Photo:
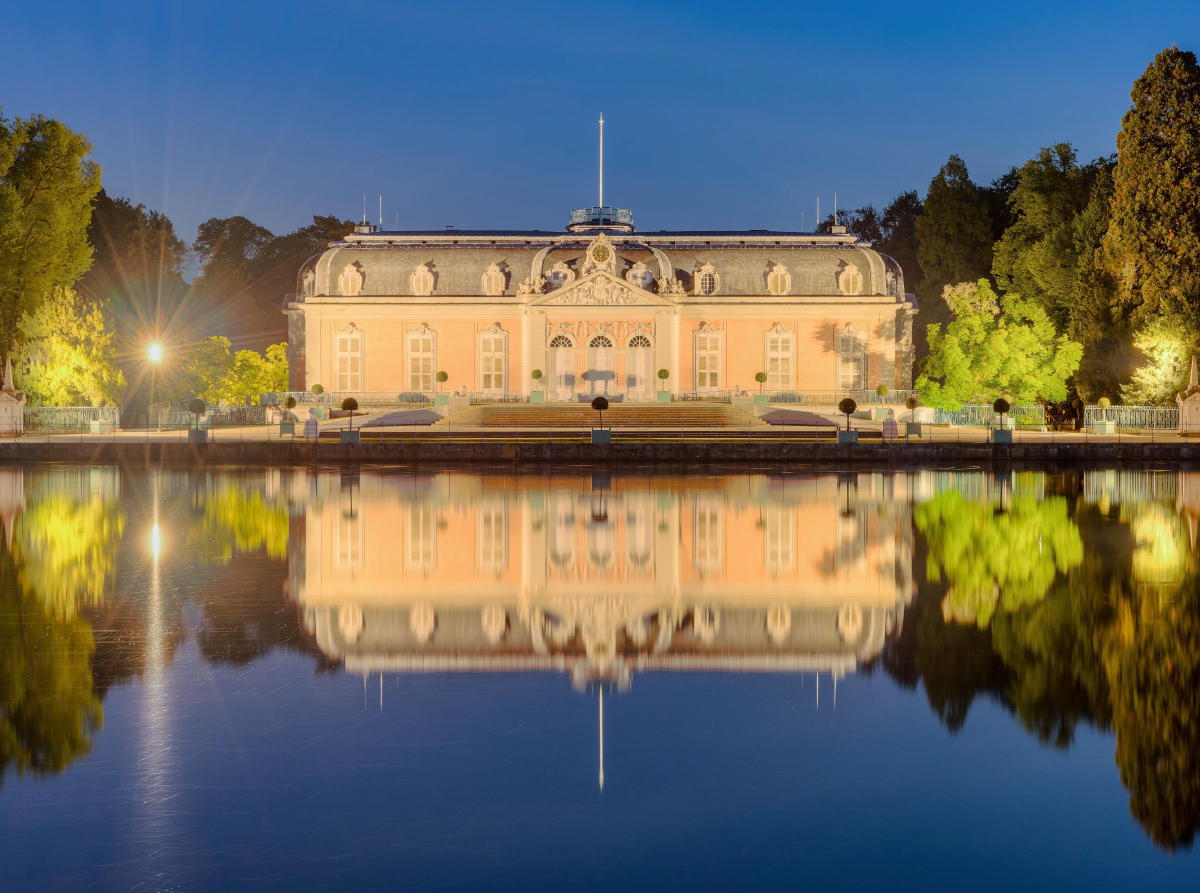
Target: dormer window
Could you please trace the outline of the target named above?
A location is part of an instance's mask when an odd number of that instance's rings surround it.
[[[416,268],[410,278],[410,284],[413,295],[418,296],[426,296],[431,295],[434,287],[434,277],[432,272],[427,264],[422,264]]]
[[[499,266],[493,263],[486,270],[481,279],[482,287],[485,295],[492,296],[497,296],[502,294],[506,285],[506,278]]]
[[[339,293],[344,296],[355,296],[360,293],[363,283],[363,276],[358,263],[352,263],[345,266],[338,278]]]
[[[782,296],[786,295],[790,292],[791,284],[791,278],[790,273],[784,265],[780,264],[776,264],[769,272],[767,278],[768,291],[775,296]]]
[[[697,274],[696,279],[696,286],[697,294],[708,296],[715,294],[719,288],[719,276],[714,267],[710,264],[705,264]]]
[[[854,264],[847,264],[838,277],[838,285],[843,294],[848,295],[856,295],[861,292],[863,285],[863,276]]]

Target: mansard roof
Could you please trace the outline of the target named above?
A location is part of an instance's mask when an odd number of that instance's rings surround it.
[[[331,245],[322,255],[310,259],[299,271],[297,289],[299,300],[309,297],[340,297],[337,278],[348,265],[362,274],[362,290],[352,297],[413,297],[412,276],[418,266],[427,266],[436,280],[431,300],[446,297],[517,298],[520,285],[538,268],[544,276],[557,264],[564,263],[578,277],[585,252],[593,240],[602,235],[610,241],[620,261],[618,275],[623,276],[638,262],[650,270],[656,283],[663,273],[660,255],[665,255],[671,278],[677,279],[687,293],[671,300],[712,302],[757,296],[772,298],[766,277],[778,265],[783,265],[792,279],[788,297],[847,297],[839,288],[839,276],[851,264],[862,274],[863,288],[851,299],[904,302],[903,273],[894,260],[880,254],[852,234],[812,233],[764,230],[699,230],[632,232],[599,228],[572,232],[529,230],[430,230],[357,232]],[[500,295],[485,296],[481,277],[493,263],[505,273],[505,288]],[[709,264],[721,279],[716,295],[698,296],[695,276]]]

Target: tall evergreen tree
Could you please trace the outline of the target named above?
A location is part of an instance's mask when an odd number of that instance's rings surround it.
[[[943,296],[944,287],[964,282],[975,282],[989,273],[992,259],[993,228],[984,199],[970,178],[967,166],[959,156],[953,154],[931,182],[920,213],[916,218],[915,225],[918,242],[917,257],[923,280],[920,293],[920,322],[914,336],[917,359],[922,360],[929,352],[927,327],[949,321],[950,311]]]
[[[1119,283],[1117,299],[1138,323],[1159,314],[1182,328],[1193,342],[1200,336],[1200,206],[1195,199],[1200,185],[1200,71],[1195,54],[1172,47],[1161,51],[1131,88],[1132,106],[1124,116],[1117,140],[1118,160],[1114,175],[1113,218],[1104,244],[1110,268]]]
[[[918,245],[916,222],[924,207],[915,189],[901,193],[884,208],[880,220],[881,237],[874,247],[882,253],[891,257],[899,264],[904,275],[906,292],[919,293],[923,279],[920,265],[917,257]]]

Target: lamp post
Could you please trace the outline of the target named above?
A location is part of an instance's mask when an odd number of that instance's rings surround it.
[[[156,395],[156,377],[158,365],[161,361],[163,356],[163,350],[161,344],[154,343],[149,346],[148,353],[148,358],[151,364],[152,379],[150,401],[147,414],[147,429],[149,429],[149,412],[154,406]],[[156,417],[156,430],[160,430],[158,427],[158,420]]]

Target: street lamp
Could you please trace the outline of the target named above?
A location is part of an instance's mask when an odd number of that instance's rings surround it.
[[[150,400],[147,415],[147,431],[149,428],[149,413],[154,408],[156,393],[156,379],[157,367],[163,356],[163,350],[161,345],[157,343],[152,343],[148,349],[148,358],[152,365],[152,380]]]

